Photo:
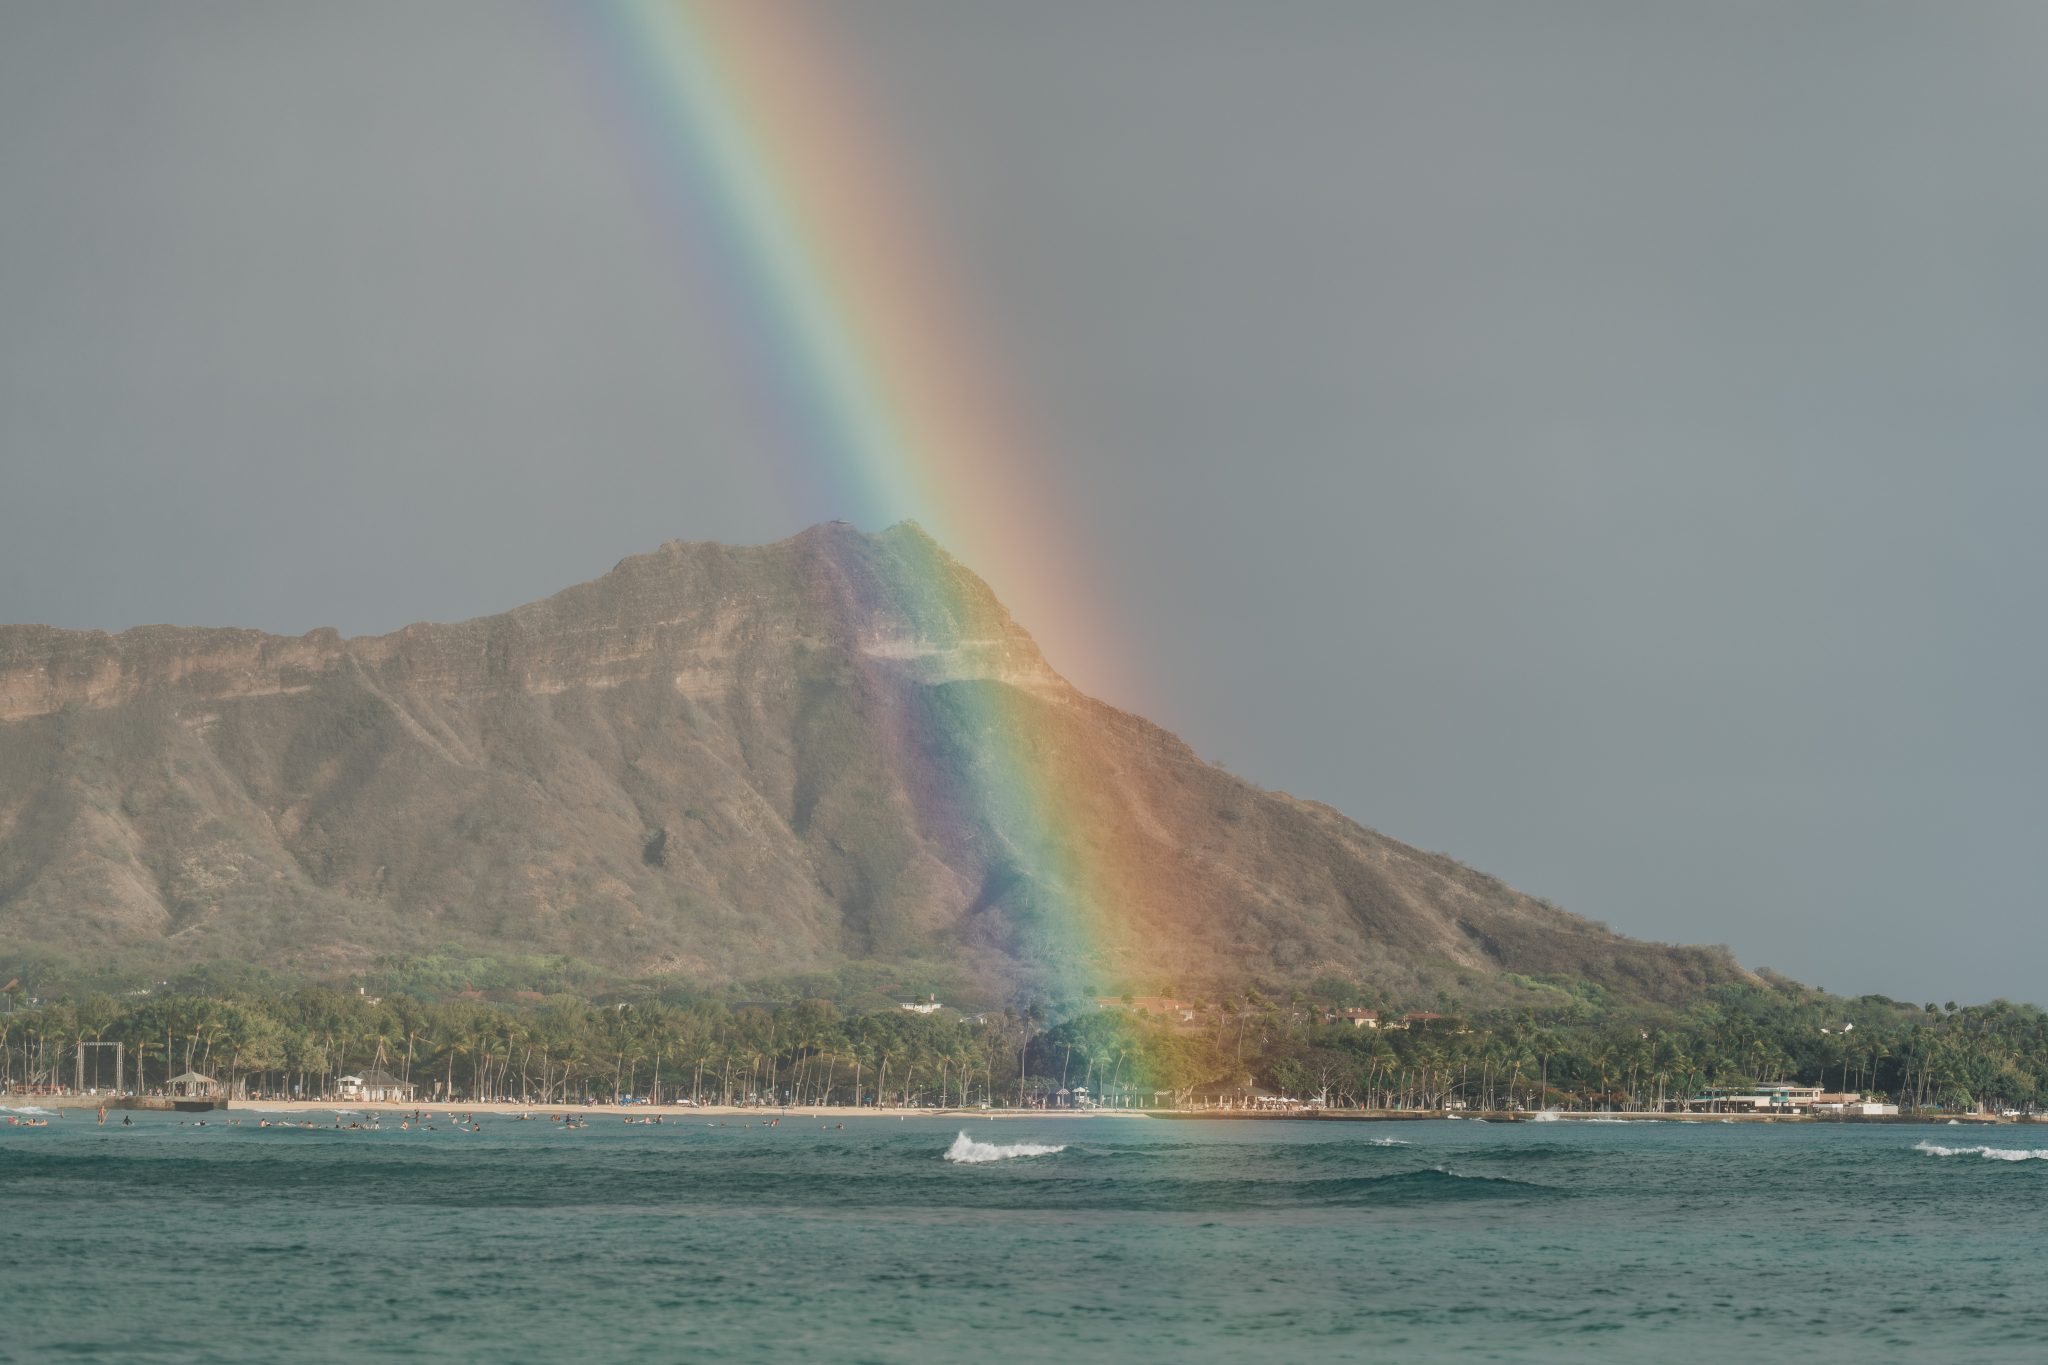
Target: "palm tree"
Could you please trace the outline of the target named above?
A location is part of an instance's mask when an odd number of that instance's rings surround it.
[[[1555,1035],[1547,1029],[1537,1030],[1531,1040],[1531,1045],[1537,1053],[1540,1065],[1540,1093],[1539,1110],[1548,1110],[1548,1079],[1550,1058],[1557,1049],[1558,1041]]]

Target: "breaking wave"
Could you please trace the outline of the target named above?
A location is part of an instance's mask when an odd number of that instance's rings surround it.
[[[1357,1177],[1341,1181],[1302,1182],[1290,1191],[1300,1202],[1317,1204],[1376,1205],[1449,1202],[1472,1200],[1554,1198],[1568,1193],[1558,1187],[1500,1176],[1469,1174],[1441,1166],[1427,1169],[1372,1177]]]
[[[55,1111],[41,1106],[31,1104],[22,1106],[12,1106],[0,1105],[0,1112],[11,1113],[22,1115],[51,1117],[55,1115]]]
[[[1406,1140],[1388,1137],[1376,1137],[1368,1140],[1368,1145],[1376,1147],[1387,1147],[1406,1146],[1411,1144]]]
[[[996,1144],[974,1141],[963,1130],[944,1154],[944,1159],[949,1162],[969,1164],[987,1163],[1014,1158],[1050,1155],[1066,1150],[1064,1144],[1055,1145],[1032,1143]]]
[[[973,1183],[977,1208],[1027,1208],[1041,1213],[1074,1209],[1155,1213],[1287,1213],[1305,1210],[1364,1209],[1470,1202],[1554,1200],[1573,1197],[1567,1188],[1500,1176],[1472,1174],[1442,1167],[1367,1175],[1354,1174],[1311,1178],[1227,1178],[1213,1179],[1101,1177],[1064,1177],[1077,1168],[1063,1165],[1063,1178]]]
[[[1642,1118],[1595,1117],[1570,1119],[1569,1121],[1590,1124],[1648,1124],[1665,1122],[1662,1120]]]
[[[1939,1157],[1976,1156],[1986,1160],[2014,1162],[2034,1160],[2048,1161],[2048,1149],[2013,1149],[1978,1146],[1954,1148],[1923,1141],[1915,1144],[1916,1151]]]

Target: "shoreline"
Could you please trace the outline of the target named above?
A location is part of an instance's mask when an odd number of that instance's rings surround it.
[[[0,1109],[96,1110],[103,1102],[111,1112],[233,1112],[257,1114],[355,1113],[399,1116],[419,1112],[504,1118],[578,1116],[686,1120],[698,1117],[721,1119],[850,1119],[1070,1120],[1126,1119],[1313,1122],[1318,1123],[1455,1121],[1502,1124],[1565,1123],[1832,1124],[1996,1127],[2048,1124],[2048,1115],[2009,1117],[1993,1115],[1844,1115],[1606,1111],[1475,1111],[1362,1110],[1318,1110],[1287,1112],[1220,1109],[967,1109],[804,1105],[774,1106],[681,1105],[418,1101],[412,1102],[282,1099],[176,1100],[162,1097],[38,1096],[0,1095]]]
[[[1159,1111],[1117,1110],[1047,1110],[869,1107],[805,1105],[763,1106],[537,1103],[493,1101],[423,1101],[409,1102],[285,1099],[177,1100],[163,1097],[29,1096],[0,1095],[0,1110],[34,1106],[49,1110],[96,1110],[103,1102],[110,1112],[228,1112],[244,1114],[304,1114],[340,1112],[399,1116],[413,1113],[488,1116],[517,1120],[524,1114],[536,1119],[555,1116],[658,1117],[670,1120],[698,1117],[763,1119],[784,1118],[846,1118],[1073,1119],[1158,1117]]]

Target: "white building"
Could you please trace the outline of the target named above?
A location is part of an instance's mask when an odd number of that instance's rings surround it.
[[[413,1098],[414,1086],[383,1071],[373,1069],[362,1075],[346,1075],[338,1078],[337,1083],[342,1098],[353,1101],[409,1103]]]
[[[1686,1110],[1693,1112],[1739,1113],[1790,1113],[1877,1117],[1898,1115],[1898,1105],[1868,1101],[1861,1093],[1826,1093],[1818,1086],[1797,1085],[1785,1082],[1766,1082],[1747,1088],[1710,1088],[1685,1102]]]

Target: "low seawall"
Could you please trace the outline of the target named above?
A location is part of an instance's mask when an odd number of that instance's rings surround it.
[[[1814,1123],[1943,1126],[1988,1126],[2048,1123],[2048,1116],[2015,1117],[1931,1114],[1917,1115],[1843,1115],[1613,1111],[1541,1111],[1302,1110],[1292,1111],[1231,1110],[1148,1111],[1157,1117],[1173,1119],[1268,1120],[1335,1122],[1471,1121],[1492,1123],[1593,1122],[1650,1122],[1764,1124],[1807,1124]]]

